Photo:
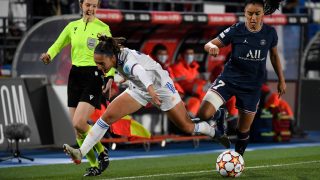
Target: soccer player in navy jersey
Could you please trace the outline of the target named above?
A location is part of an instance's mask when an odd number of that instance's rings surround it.
[[[226,64],[223,71],[212,85],[205,96],[197,116],[202,120],[209,120],[215,114],[216,110],[233,96],[236,96],[236,105],[239,110],[239,117],[236,131],[238,140],[235,145],[235,151],[243,155],[248,144],[250,127],[255,116],[260,95],[260,88],[266,77],[266,64],[268,51],[270,54],[270,59],[274,69],[278,77],[278,90],[279,96],[285,93],[286,87],[285,79],[283,74],[277,49],[277,43],[278,39],[276,31],[273,27],[267,25],[262,22],[263,16],[271,14],[278,8],[281,1],[261,0],[246,0],[245,5],[245,22],[240,22],[235,24],[221,32],[217,37],[206,44],[204,48],[210,55],[217,56],[219,53],[219,48],[232,44],[232,53],[230,58]]]

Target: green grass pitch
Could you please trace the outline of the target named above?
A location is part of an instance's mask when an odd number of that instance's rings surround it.
[[[211,154],[184,155],[173,157],[136,159],[128,160],[118,160],[112,161],[108,169],[100,176],[94,179],[149,179],[156,180],[160,179],[171,180],[188,180],[192,179],[196,180],[223,179],[215,170],[215,162],[218,155],[216,152]],[[313,147],[308,147],[281,149],[276,149],[249,151],[244,155],[245,163],[245,169],[243,173],[239,178],[242,179],[253,179],[257,180],[264,179],[270,179],[274,180],[283,179],[293,180],[304,179],[320,179],[319,170],[320,172],[320,145]],[[86,162],[80,165],[69,164],[36,166],[11,168],[0,168],[0,180],[13,179],[80,179],[88,165]]]

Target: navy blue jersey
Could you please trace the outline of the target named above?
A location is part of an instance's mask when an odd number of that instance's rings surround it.
[[[228,28],[219,34],[217,38],[226,46],[231,43],[232,47],[232,50],[230,58],[226,64],[224,70],[220,76],[221,79],[243,89],[250,89],[255,90],[260,88],[262,84],[265,80],[266,74],[266,63],[267,55],[269,50],[277,45],[278,38],[275,29],[269,25],[263,24],[262,29],[257,32],[253,32],[247,29],[244,22],[239,22]]]

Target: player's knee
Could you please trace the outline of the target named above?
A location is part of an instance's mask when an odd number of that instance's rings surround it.
[[[198,112],[197,118],[198,117],[202,120],[207,120],[211,118],[215,113],[217,111],[213,110],[215,111],[210,111],[206,108],[203,108],[201,107]]]

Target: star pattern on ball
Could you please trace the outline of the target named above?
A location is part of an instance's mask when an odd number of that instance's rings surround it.
[[[235,165],[239,163],[240,163],[239,158],[238,156],[232,156],[232,158],[230,162],[231,162]]]
[[[228,176],[233,177],[235,177],[237,173],[233,170],[229,172],[228,171]]]
[[[221,169],[225,167],[226,162],[225,162],[221,159],[218,163],[219,168]]]

